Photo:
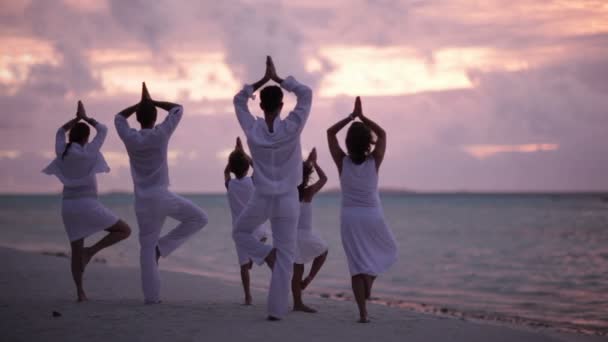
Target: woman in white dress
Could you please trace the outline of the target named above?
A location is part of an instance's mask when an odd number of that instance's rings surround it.
[[[339,172],[342,191],[341,230],[342,243],[347,257],[353,292],[358,306],[360,316],[359,323],[369,323],[365,300],[370,298],[374,279],[397,261],[397,246],[392,232],[385,222],[378,192],[378,172],[386,151],[386,133],[382,128],[363,114],[360,98],[356,97],[354,112],[338,122],[327,130],[328,141],[330,152]],[[347,154],[342,150],[337,139],[337,133],[349,123],[357,119],[361,120],[352,123],[347,132],[346,140]],[[374,133],[378,139],[374,143]]]
[[[227,195],[231,212],[233,227],[233,234],[236,221],[250,199],[255,189],[252,179],[248,174],[249,169],[253,164],[249,155],[244,151],[241,140],[237,136],[235,148],[229,155],[228,162],[224,170],[224,178]],[[252,305],[252,297],[250,289],[250,276],[249,271],[252,269],[253,263],[249,255],[244,251],[235,243],[238,261],[240,266],[240,272],[245,298],[244,305]],[[254,237],[262,242],[266,242],[270,234],[268,224],[262,224],[255,229],[253,233]],[[235,178],[232,178],[231,174],[235,174]]]
[[[79,302],[87,300],[82,281],[84,271],[88,263],[96,253],[105,248],[127,238],[131,231],[129,226],[101,204],[97,198],[97,191],[96,174],[106,172],[110,170],[101,153],[100,149],[107,134],[106,126],[87,116],[83,104],[79,101],[76,117],[59,128],[56,134],[56,143],[55,148],[56,158],[42,171],[47,174],[56,176],[64,185],[62,196],[62,217],[67,235],[71,245],[71,271],[77,290],[77,298]],[[103,230],[109,233],[91,247],[84,247],[84,238]],[[87,123],[95,128],[97,133],[94,139],[89,143],[90,128]],[[66,144],[66,132],[69,140]]]
[[[328,252],[328,245],[318,235],[312,228],[312,208],[311,203],[314,196],[320,191],[327,181],[327,178],[324,172],[317,163],[317,156],[316,149],[313,148],[306,161],[303,162],[303,181],[298,187],[300,206],[300,213],[297,230],[297,239],[294,272],[292,279],[292,291],[294,303],[294,311],[299,311],[311,313],[317,312],[316,310],[304,304],[302,300],[302,292],[313,280],[325,262]],[[314,169],[319,178],[314,184],[308,184]],[[312,261],[312,265],[308,275],[304,278],[305,264]]]

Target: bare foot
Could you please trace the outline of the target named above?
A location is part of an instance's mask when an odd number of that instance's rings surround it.
[[[272,270],[274,266],[276,260],[276,256],[277,252],[276,248],[273,248],[269,254],[267,255],[265,259],[264,259],[270,269]],[[270,315],[269,317],[271,317]]]
[[[358,323],[370,323],[371,321],[366,317],[361,317],[358,321]]]
[[[245,299],[244,305],[248,305],[246,306],[252,305],[252,297],[250,296],[246,296]]]
[[[83,302],[88,301],[88,299],[84,291],[78,291],[78,297],[77,301],[79,302]]]
[[[268,321],[279,321],[282,319],[269,315],[267,318]]]
[[[299,304],[301,305],[294,305],[294,311],[298,311],[308,313],[315,313],[318,311],[304,304]]]
[[[156,261],[157,265],[158,265],[161,254],[158,246],[156,246]]]

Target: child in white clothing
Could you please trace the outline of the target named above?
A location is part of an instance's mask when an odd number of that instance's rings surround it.
[[[251,158],[247,155],[243,148],[240,138],[237,137],[235,149],[230,153],[226,167],[224,171],[224,177],[232,218],[233,230],[236,221],[254,192],[254,185],[251,177],[247,176],[249,169],[252,164]],[[249,271],[251,270],[253,263],[249,255],[244,251],[235,243],[245,297],[244,305],[252,305],[252,298],[250,290],[250,280]],[[265,242],[268,236],[268,226],[264,224],[255,229],[253,233],[254,237],[260,241]],[[232,178],[231,174],[234,174],[236,178]]]

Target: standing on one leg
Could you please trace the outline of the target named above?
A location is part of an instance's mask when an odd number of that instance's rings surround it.
[[[327,178],[324,172],[317,163],[317,158],[316,149],[313,148],[306,161],[303,162],[303,176],[302,183],[298,186],[300,205],[300,215],[298,223],[296,253],[294,268],[294,274],[292,278],[292,291],[294,303],[294,311],[299,311],[311,313],[315,313],[316,310],[304,304],[302,300],[302,292],[312,281],[320,270],[326,259],[328,252],[328,245],[312,230],[312,208],[311,203],[314,195],[320,191],[327,181]],[[320,179],[312,185],[308,184],[314,169]],[[304,264],[313,261],[309,274],[304,279]]]
[[[64,184],[62,200],[62,216],[64,224],[71,246],[71,268],[72,276],[76,285],[78,301],[86,301],[87,297],[83,287],[83,273],[88,263],[96,253],[105,248],[127,238],[131,231],[129,226],[101,204],[97,198],[97,189],[96,174],[110,172],[109,167],[100,151],[107,134],[107,127],[87,115],[82,102],[78,101],[76,116],[57,130],[55,147],[56,157],[42,172],[55,176]],[[84,247],[84,238],[103,230],[109,231],[107,235],[90,247]],[[97,133],[93,140],[89,143],[90,128],[87,123],[95,128]],[[66,132],[69,140],[66,144]]]
[[[312,92],[310,88],[299,83],[291,76],[283,80],[277,74],[271,58],[267,56],[265,76],[253,85],[247,85],[233,98],[237,119],[247,138],[247,142],[252,155],[254,168],[253,181],[256,188],[250,200],[237,220],[233,236],[238,248],[244,250],[256,264],[267,263],[272,269],[272,274],[268,298],[268,320],[278,320],[284,317],[288,311],[289,292],[296,246],[296,228],[299,215],[299,206],[297,188],[302,179],[300,137],[310,112],[312,100]],[[271,79],[282,86],[267,86],[260,93],[260,107],[264,113],[264,118],[257,118],[250,113],[247,102],[251,95]],[[252,234],[258,226],[270,218],[273,240],[273,247],[262,243]],[[283,93],[281,88],[294,93],[297,98],[296,107],[283,119],[279,118],[283,104]]]
[[[385,222],[378,191],[378,172],[386,151],[386,133],[380,126],[363,114],[360,98],[357,96],[353,113],[335,124],[327,130],[328,141],[330,152],[339,172],[342,191],[341,232],[342,243],[347,257],[353,291],[359,310],[361,323],[369,322],[365,299],[370,299],[373,282],[377,275],[385,271],[397,261],[397,246],[392,232]],[[346,140],[347,154],[341,149],[336,136],[339,131],[356,118],[362,121],[353,122],[347,132]],[[378,138],[374,142],[374,133]]]
[[[252,166],[252,160],[246,153],[243,148],[240,138],[237,137],[236,143],[234,151],[230,153],[226,167],[224,171],[224,178],[232,217],[233,229],[233,234],[236,221],[254,192],[254,185],[251,177],[247,176],[250,166]],[[250,282],[249,271],[252,267],[252,261],[248,254],[236,245],[237,255],[240,267],[241,278],[245,296],[244,305],[252,305],[252,298],[250,290]],[[267,241],[268,233],[268,225],[260,225],[253,232],[254,237],[262,242]],[[230,177],[232,172],[235,176],[235,178]]]
[[[118,133],[125,146],[129,156],[135,196],[135,209],[139,230],[141,277],[145,303],[152,304],[160,302],[160,277],[158,269],[158,257],[166,257],[207,224],[207,214],[189,200],[175,194],[169,190],[169,178],[167,158],[168,143],[183,116],[183,106],[173,103],[156,101],[151,98],[144,82],[142,89],[142,97],[140,102],[121,111],[115,117],[115,125]],[[178,220],[179,224],[165,235],[160,237],[164,221],[168,217]],[[157,107],[166,110],[168,114],[163,122],[157,125]],[[138,130],[129,127],[128,118],[134,114],[142,129]]]

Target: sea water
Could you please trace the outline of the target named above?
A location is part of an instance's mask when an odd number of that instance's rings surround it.
[[[390,270],[378,278],[372,294],[383,302],[407,307],[430,308],[441,313],[458,313],[465,317],[490,317],[515,321],[519,319],[545,323],[549,325],[579,328],[585,331],[608,332],[608,200],[600,194],[432,194],[384,193],[381,198],[386,219],[399,244],[399,260]],[[231,219],[226,196],[222,194],[185,195],[205,210],[209,217],[209,224],[167,259],[161,259],[160,268],[217,277],[236,284],[240,283],[238,262],[231,235]],[[2,195],[0,199],[0,246],[40,252],[70,251],[60,216],[61,200],[60,195]],[[350,277],[339,234],[340,197],[335,193],[319,194],[313,201],[313,227],[329,244],[329,255],[325,265],[309,289],[310,293],[338,294],[338,297],[350,296]],[[133,234],[128,240],[99,253],[110,266],[137,266],[139,249],[132,194],[107,194],[99,199],[133,228]],[[269,272],[266,267],[253,267],[252,282],[253,287],[267,288]],[[165,231],[176,223],[169,218],[165,225]],[[99,233],[86,240],[88,244],[101,237]]]

